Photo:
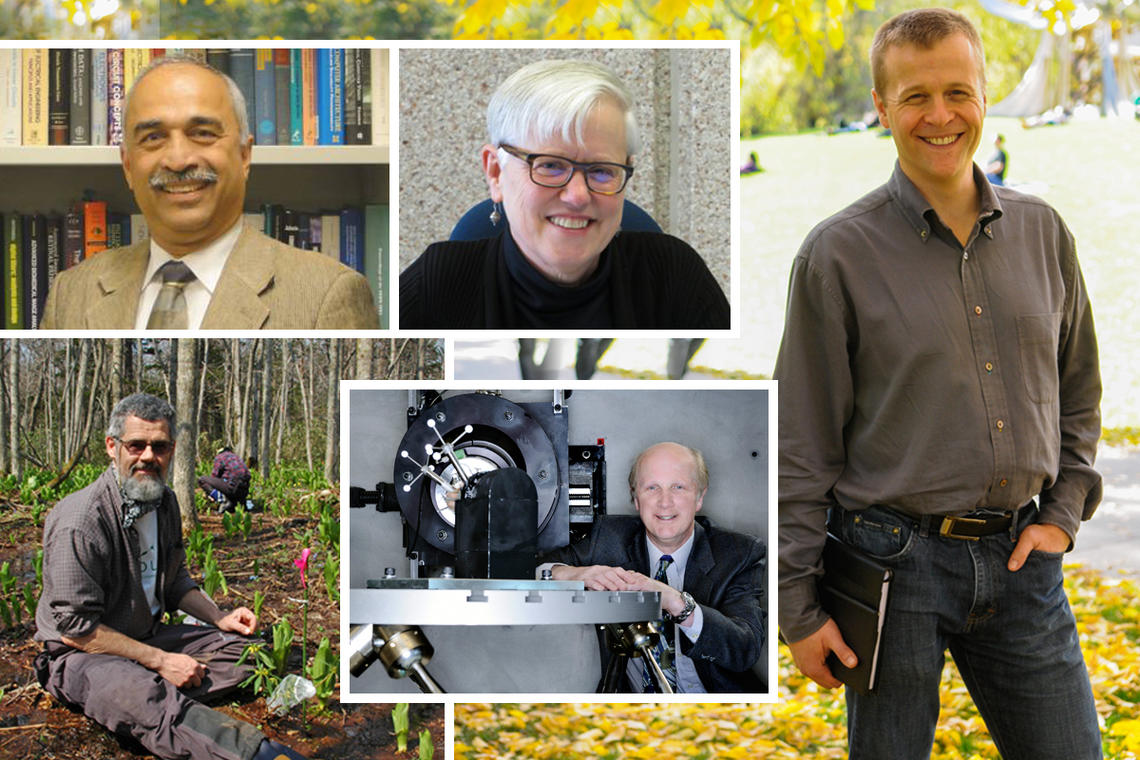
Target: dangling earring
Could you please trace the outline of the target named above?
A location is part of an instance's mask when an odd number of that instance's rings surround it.
[[[489,216],[490,221],[493,226],[496,226],[503,218],[500,208],[501,208],[500,204],[497,202],[493,204],[493,209]]]

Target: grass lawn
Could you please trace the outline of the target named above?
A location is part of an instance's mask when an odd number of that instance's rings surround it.
[[[1098,327],[1104,388],[1103,420],[1106,427],[1140,426],[1140,314],[1136,314],[1140,290],[1140,121],[1118,119],[1085,120],[1063,126],[1024,130],[1014,119],[988,118],[977,160],[984,163],[997,133],[1004,134],[1010,159],[1008,181],[1046,199],[1062,214],[1075,236]],[[741,157],[755,149],[766,172],[741,179],[741,229],[742,295],[745,305],[744,329],[749,352],[769,374],[774,363],[782,329],[788,271],[800,243],[814,225],[888,179],[895,157],[893,142],[875,132],[830,136],[816,133],[741,141]]]

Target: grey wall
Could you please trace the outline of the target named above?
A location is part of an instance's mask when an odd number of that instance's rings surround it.
[[[399,128],[400,200],[400,266],[402,270],[432,242],[446,239],[463,212],[488,196],[478,151],[486,141],[485,111],[492,92],[512,71],[536,59],[573,58],[597,60],[613,68],[634,93],[638,121],[644,138],[642,153],[635,157],[636,171],[625,196],[647,210],[667,232],[685,240],[700,253],[727,292],[729,286],[731,148],[737,125],[731,124],[731,51],[727,49],[446,49],[400,50],[400,124]]]
[[[567,401],[570,444],[591,444],[605,437],[607,464],[607,508],[612,514],[633,514],[626,478],[632,458],[648,445],[663,440],[675,440],[703,450],[710,472],[710,487],[701,513],[718,525],[757,536],[768,544],[768,391],[751,389],[724,390],[674,389],[611,390],[577,389]],[[592,626],[537,626],[529,628],[424,628],[438,653],[428,668],[451,691],[591,692],[601,671]],[[348,485],[371,488],[379,481],[391,482],[395,457],[406,428],[407,391],[388,389],[351,390],[349,394],[348,440]],[[381,577],[385,567],[397,567],[400,575],[408,575],[401,540],[400,516],[367,508],[349,512],[350,588],[363,587],[368,579]],[[348,685],[353,693],[417,691],[408,680],[391,680],[378,664]],[[503,391],[507,398],[517,402],[549,400],[550,390]]]

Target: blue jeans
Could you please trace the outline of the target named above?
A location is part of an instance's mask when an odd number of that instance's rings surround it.
[[[830,529],[843,540],[879,558],[894,569],[875,690],[867,697],[847,690],[848,738],[851,760],[913,760],[930,758],[940,706],[939,691],[945,651],[948,647],[1004,760],[1097,760],[1103,756],[1095,706],[1074,620],[1062,586],[1061,553],[1033,552],[1019,571],[1010,573],[1005,566],[1015,545],[1008,531],[972,541],[923,534],[912,521],[883,508],[872,507],[859,513],[835,510]]]

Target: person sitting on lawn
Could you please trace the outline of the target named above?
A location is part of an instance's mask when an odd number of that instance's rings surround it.
[[[165,482],[175,446],[174,409],[163,399],[140,393],[125,397],[112,411],[105,440],[110,466],[93,484],[63,499],[49,512],[44,529],[43,592],[37,607],[35,639],[44,644],[34,663],[38,679],[47,692],[117,734],[132,738],[161,759],[304,760],[302,755],[265,737],[253,726],[206,707],[200,700],[231,692],[249,675],[248,666],[236,664],[258,627],[255,614],[243,606],[224,614],[197,586],[186,569],[178,501]],[[162,621],[165,612],[180,610],[210,625],[168,625]]]

